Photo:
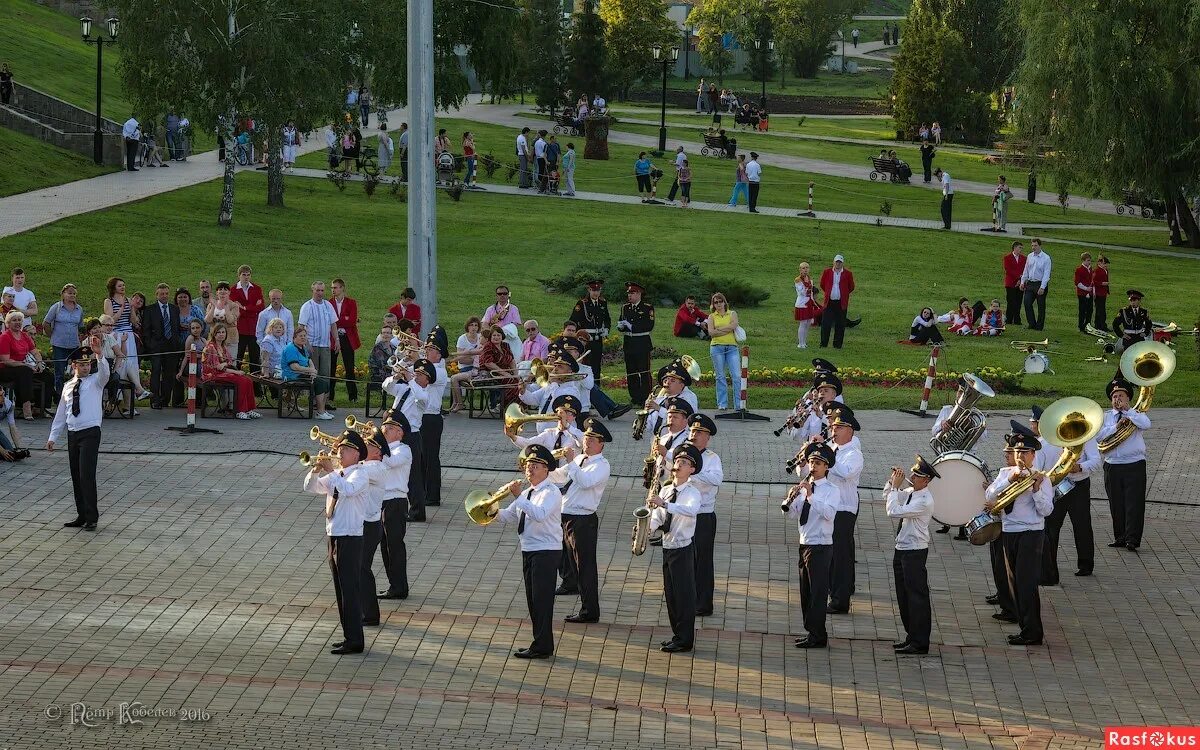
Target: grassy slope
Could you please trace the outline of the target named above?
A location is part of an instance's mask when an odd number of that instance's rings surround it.
[[[525,316],[555,321],[565,318],[573,300],[543,292],[534,277],[558,273],[602,253],[608,258],[654,258],[664,263],[699,261],[713,275],[742,275],[773,292],[764,306],[741,311],[753,348],[751,367],[805,365],[818,351],[797,352],[794,339],[792,277],[796,263],[808,259],[819,270],[834,252],[846,252],[858,283],[852,308],[865,322],[847,335],[846,349],[828,354],[838,365],[882,368],[923,366],[926,352],[894,343],[905,336],[913,314],[925,303],[948,310],[959,295],[987,298],[1000,294],[1002,244],[991,238],[867,226],[824,224],[740,213],[723,215],[577,201],[469,193],[458,203],[438,197],[440,318],[455,336],[460,322],[489,304],[494,283],[507,282]],[[209,183],[108,210],[100,219],[110,231],[95,233],[98,216],[79,216],[0,242],[0,254],[22,260],[34,289],[53,290],[69,279],[81,285],[83,305],[94,313],[107,275],[120,272],[133,290],[149,291],[157,281],[194,286],[197,278],[230,279],[238,263],[252,263],[260,283],[282,286],[291,309],[297,310],[313,276],[341,274],[358,300],[366,329],[405,284],[405,207],[384,193],[368,200],[355,184],[341,194],[325,181],[288,177],[287,210],[266,209],[262,175],[247,172],[239,175],[235,227],[221,230],[214,224],[220,183]],[[1046,334],[1055,342],[1054,375],[1028,376],[1025,384],[1043,395],[1080,393],[1099,398],[1114,366],[1081,361],[1096,350],[1091,341],[1074,332],[1075,301],[1066,291],[1071,264],[1061,262],[1063,250],[1049,243],[1058,260]],[[1191,320],[1192,262],[1113,252],[1114,284],[1136,282],[1156,300],[1155,318]],[[957,340],[944,354],[943,368],[1019,367],[1024,357],[1001,340]],[[1179,374],[1155,396],[1159,405],[1196,405],[1200,382],[1194,354],[1181,354]],[[854,403],[874,407],[915,405],[919,389],[854,389]],[[683,342],[669,337],[670,309],[661,310],[658,342],[694,355],[709,369],[706,349],[698,342]],[[750,398],[759,407],[791,405],[793,390],[759,388]],[[1010,396],[989,404],[1024,409],[1030,396]],[[163,257],[172,258],[166,270],[158,262]]]
[[[850,75],[845,75],[820,71],[816,79],[802,79],[794,77],[789,69],[782,87],[778,71],[766,87],[768,98],[773,94],[881,99],[886,97],[891,77],[890,71],[871,71]],[[750,97],[755,103],[762,90],[762,81],[753,80],[746,74],[726,75],[719,82],[716,77],[704,78],[706,88],[709,83],[716,84],[718,88],[732,88],[741,97]],[[696,76],[686,81],[681,78],[668,78],[668,88],[675,90],[695,91],[700,79]],[[869,64],[882,66],[886,64],[858,60],[860,66]]]
[[[1195,249],[1184,247],[1170,247],[1168,243],[1170,236],[1166,227],[1162,224],[1161,231],[1133,231],[1114,229],[1096,230],[1074,229],[1027,229],[1026,234],[1036,234],[1040,236],[1084,241],[1161,250],[1196,253]],[[1151,220],[1144,220],[1148,226]]]
[[[776,168],[765,160],[762,204],[770,206],[801,205],[805,200],[809,180],[816,182],[817,210],[877,215],[883,200],[893,202],[893,217],[939,219],[939,197],[936,193],[913,188]],[[612,144],[609,161],[580,160],[576,176],[577,189],[619,193],[634,193],[632,166],[639,148]],[[514,158],[509,156],[516,130],[502,126],[449,118],[438,120],[438,127],[447,127],[456,148],[463,131],[468,129],[475,133],[477,148],[482,155],[491,152],[505,163]],[[692,195],[695,200],[727,202],[730,196],[734,166],[730,161],[697,156],[692,161],[694,176]],[[1015,202],[1010,204],[1009,220],[1013,222],[1028,221],[1059,223],[1114,223],[1133,221],[1121,217],[1072,210],[1064,214],[1058,207]],[[991,221],[990,197],[961,193],[955,199],[955,216],[960,220]],[[325,153],[319,152],[300,157],[299,165],[317,168],[325,167]],[[481,182],[505,182],[505,171],[502,167],[490,180],[480,171]],[[664,157],[657,165],[670,169],[671,161]],[[669,175],[660,189],[664,196],[670,185]],[[374,150],[374,137],[367,139],[367,148]],[[399,174],[399,165],[394,165],[390,173]],[[582,142],[576,139],[577,152],[582,150]]]
[[[88,178],[114,171],[116,167],[98,167],[91,159],[70,151],[47,144],[40,140],[0,127],[0,161],[5,167],[0,173],[0,196],[6,196],[76,180]]]
[[[771,132],[795,133],[809,136],[840,137],[881,140],[893,140],[895,133],[891,119],[852,117],[830,118],[807,118],[800,124],[801,115],[778,115],[771,122]],[[710,120],[705,116],[682,116],[681,111],[669,108],[667,112],[667,126],[679,126],[698,129],[706,128]],[[629,118],[644,120],[658,121],[660,114],[658,109],[646,108],[614,107],[611,111],[618,120]],[[723,115],[723,125],[729,127],[732,123],[732,115]],[[532,108],[525,113],[537,117]]]

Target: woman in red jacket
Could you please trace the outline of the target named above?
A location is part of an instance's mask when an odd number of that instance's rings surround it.
[[[258,419],[262,415],[254,410],[255,402],[252,380],[237,368],[227,349],[228,329],[225,323],[213,323],[210,339],[204,350],[202,365],[202,381],[231,384],[235,387],[236,417],[241,420]]]

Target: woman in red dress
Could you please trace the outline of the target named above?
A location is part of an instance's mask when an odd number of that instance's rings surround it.
[[[484,332],[487,340],[479,357],[479,378],[491,380],[498,387],[496,391],[499,395],[501,409],[518,400],[519,391],[514,371],[514,357],[511,349],[505,341],[504,334],[500,328],[494,328]]]
[[[821,307],[816,299],[821,293],[820,288],[814,285],[810,273],[810,266],[806,261],[799,265],[799,274],[795,279],[796,298],[795,305],[795,319],[798,324],[797,334],[798,340],[797,348],[803,349],[807,348],[807,340],[809,329],[819,318]]]
[[[238,369],[231,358],[226,344],[229,334],[227,324],[218,322],[212,325],[211,337],[204,350],[202,365],[202,381],[231,384],[235,386],[236,416],[240,420],[258,419],[262,415],[254,410],[255,402],[252,380]]]

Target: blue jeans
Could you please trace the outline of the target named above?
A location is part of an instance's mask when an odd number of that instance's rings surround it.
[[[749,200],[748,189],[748,183],[742,182],[735,182],[732,195],[728,205],[737,205],[737,201],[739,194],[745,197],[748,203]]]
[[[178,155],[179,150],[178,139],[178,130],[166,130],[166,140],[168,148],[168,155],[169,159],[174,160]]]
[[[52,357],[54,361],[54,387],[55,391],[54,400],[56,401],[61,395],[63,385],[65,381],[65,374],[67,370],[67,359],[75,349],[56,346],[52,346]]]
[[[592,407],[603,417],[607,418],[610,413],[619,406],[597,385],[594,385],[590,392],[590,399]]]
[[[739,346],[730,344],[712,344],[709,349],[714,368],[717,406],[721,409],[728,408],[738,408],[741,388],[741,382],[740,371],[741,367]],[[732,395],[726,382],[726,375],[727,371],[732,389]]]
[[[471,184],[474,180],[476,165],[476,157],[466,157],[466,174],[465,183]]]

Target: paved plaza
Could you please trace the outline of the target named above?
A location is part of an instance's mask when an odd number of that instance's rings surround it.
[[[629,441],[629,416],[612,425],[618,441],[607,452],[617,474],[602,504],[599,553],[602,623],[579,626],[560,622],[577,604],[571,596],[556,601],[556,657],[537,663],[510,658],[530,640],[515,529],[470,525],[460,502],[469,489],[492,489],[515,477],[515,453],[495,421],[448,417],[444,444],[445,505],[408,529],[410,599],[382,602],[382,627],[368,629],[367,654],[337,658],[327,652],[339,629],[325,547],[321,498],[302,493],[298,451],[310,448],[307,420],[200,421],[223,434],[181,436],[163,428],[183,422],[180,411],[150,412],[136,420],[106,420],[100,468],[100,528],[95,534],[61,528],[74,514],[65,450],[0,469],[0,697],[0,748],[262,748],[266,747],[511,748],[1097,748],[1105,725],[1195,724],[1200,714],[1200,579],[1196,567],[1200,509],[1199,410],[1154,410],[1148,440],[1152,481],[1142,553],[1108,549],[1112,529],[1099,475],[1092,481],[1098,550],[1094,578],[1076,578],[1069,530],[1061,556],[1062,586],[1043,589],[1044,647],[1010,647],[983,598],[990,590],[986,550],[936,534],[929,562],[934,612],[934,645],[928,657],[895,657],[890,647],[900,628],[890,574],[893,529],[877,492],[892,464],[907,466],[918,449],[928,455],[929,420],[895,412],[860,412],[866,461],[857,531],[857,590],[849,616],[832,617],[828,651],[792,649],[792,634],[799,632],[796,529],[778,510],[795,444],[770,434],[781,423],[722,422],[713,446],[724,458],[726,481],[718,500],[716,614],[699,620],[696,652],[664,655],[656,643],[669,636],[658,549],[635,559],[628,550],[633,510],[645,500],[639,474],[646,444]],[[980,454],[997,462],[1010,413],[995,413]],[[44,445],[48,421],[23,429],[28,445]]]

